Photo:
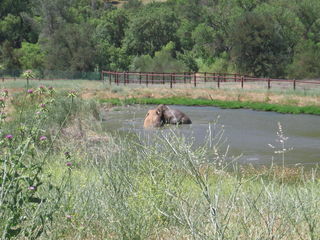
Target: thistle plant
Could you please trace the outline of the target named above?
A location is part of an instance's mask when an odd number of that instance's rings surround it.
[[[27,71],[23,72],[22,77],[26,78],[27,82],[27,89],[29,86],[29,79],[31,78],[35,78],[35,75],[32,70],[25,70]]]
[[[55,186],[50,179],[50,175],[45,173],[44,168],[47,158],[52,150],[53,142],[50,137],[43,133],[47,131],[44,128],[47,117],[48,106],[53,102],[53,99],[41,99],[46,103],[41,103],[38,107],[34,109],[34,115],[31,120],[32,124],[26,124],[20,123],[14,132],[7,132],[3,118],[0,118],[0,213],[0,239],[10,239],[20,237],[30,239],[36,239],[45,233],[50,227],[54,217],[54,214],[58,211],[66,184],[64,182],[59,186]],[[5,98],[1,99],[0,112],[3,112],[6,103]],[[26,96],[25,101],[29,100]]]

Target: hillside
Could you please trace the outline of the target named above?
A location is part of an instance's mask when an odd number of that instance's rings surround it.
[[[92,0],[73,1],[63,0],[27,0],[22,2],[18,0],[5,0],[0,2],[0,74],[10,75],[13,71],[32,69],[38,72],[40,76],[49,71],[76,72],[87,72],[103,70],[164,71],[169,72],[196,71],[219,72],[236,72],[275,78],[316,78],[320,77],[320,2],[316,0],[306,0],[298,1],[282,0],[278,1],[238,0],[225,1],[181,0],[160,1],[140,0],[118,1]]]

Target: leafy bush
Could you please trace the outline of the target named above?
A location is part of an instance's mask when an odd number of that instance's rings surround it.
[[[133,70],[137,71],[158,72],[184,72],[188,70],[186,66],[183,62],[178,60],[173,57],[174,52],[174,48],[175,46],[173,42],[169,42],[166,46],[161,49],[161,51],[156,52],[154,57],[153,58],[149,55],[143,55],[134,59],[132,64],[130,68]]]

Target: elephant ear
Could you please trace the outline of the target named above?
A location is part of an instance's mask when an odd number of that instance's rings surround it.
[[[158,110],[156,112],[157,115],[160,115],[161,112]]]
[[[148,111],[145,117],[147,117],[149,115],[149,111]]]

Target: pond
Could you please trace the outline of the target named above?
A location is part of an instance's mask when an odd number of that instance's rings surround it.
[[[225,146],[229,145],[228,156],[240,156],[237,162],[241,164],[268,165],[273,162],[277,164],[282,164],[282,155],[276,152],[282,149],[281,143],[277,134],[279,131],[279,122],[282,127],[284,136],[288,138],[284,143],[286,149],[290,149],[285,155],[285,165],[290,166],[302,165],[307,166],[313,166],[320,163],[320,117],[312,115],[303,115],[283,114],[242,109],[221,109],[214,107],[176,106],[172,105],[170,107],[178,109],[187,114],[194,122],[190,125],[172,126],[154,130],[144,130],[143,123],[147,110],[156,107],[151,105],[145,106],[136,105],[128,107],[116,108],[103,114],[106,128],[110,130],[129,131],[134,131],[140,134],[147,134],[157,131],[168,131],[173,128],[184,135],[188,138],[193,138],[197,146],[203,144],[208,134],[209,124],[217,122],[216,126],[224,131],[223,135],[226,142]]]

